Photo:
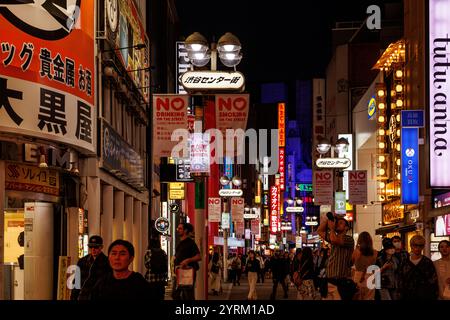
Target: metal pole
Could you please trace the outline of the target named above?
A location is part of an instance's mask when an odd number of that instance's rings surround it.
[[[228,280],[228,270],[227,266],[228,256],[228,229],[223,229],[223,266],[224,282],[227,282]],[[225,199],[226,201],[223,202],[224,206],[224,208],[223,212],[228,212],[228,201],[229,200]]]

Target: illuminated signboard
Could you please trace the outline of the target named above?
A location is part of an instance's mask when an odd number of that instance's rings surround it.
[[[279,205],[278,198],[278,187],[276,186],[272,186],[270,192],[270,200],[271,204],[270,211],[270,229],[272,234],[276,234],[278,231],[279,216],[279,212],[278,203]]]
[[[401,168],[401,200],[402,204],[419,204],[419,145],[418,141],[419,137],[419,128],[401,128]]]
[[[279,103],[278,106],[278,121],[279,139],[279,147],[285,147],[285,103]]]
[[[283,147],[284,148],[279,148],[279,165],[280,183],[280,190],[283,191],[285,190],[285,148]]]
[[[373,119],[376,113],[376,98],[375,96],[376,95],[372,96],[368,104],[368,119],[371,120]]]

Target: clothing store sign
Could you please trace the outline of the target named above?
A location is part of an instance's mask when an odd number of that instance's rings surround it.
[[[450,74],[448,71],[448,63],[450,48],[450,39],[449,35],[450,25],[450,1],[446,0],[429,0],[428,23],[428,50],[427,55],[428,97],[430,141],[429,145],[430,163],[430,187],[450,187],[450,172],[449,168],[450,158],[450,137],[448,101],[447,100],[450,94]]]

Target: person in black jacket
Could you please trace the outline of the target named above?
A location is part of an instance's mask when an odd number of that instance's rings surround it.
[[[255,253],[252,249],[248,254],[248,258],[246,262],[246,265],[245,270],[247,273],[248,280],[249,284],[249,289],[248,300],[257,300],[256,284],[258,275],[258,273],[260,270],[260,265],[259,260],[256,259]]]
[[[271,265],[273,281],[273,290],[270,299],[275,301],[278,284],[280,283],[283,289],[284,293],[284,298],[288,298],[288,287],[286,281],[286,277],[289,273],[289,262],[277,251],[271,261]]]
[[[167,255],[165,251],[161,249],[161,244],[159,239],[151,239],[150,242],[149,247],[145,255],[144,262],[145,266],[147,270],[145,278],[150,284],[152,291],[153,299],[158,300],[164,300],[165,290],[165,286],[167,285],[168,275],[168,259]]]
[[[124,240],[116,240],[108,247],[108,259],[112,269],[112,272],[108,274],[97,282],[92,290],[90,297],[91,300],[152,300],[152,293],[150,285],[140,273],[134,272],[129,270],[129,265],[133,262],[135,253],[133,245],[129,242]]]
[[[111,271],[107,256],[102,252],[103,246],[103,240],[99,235],[94,235],[89,238],[88,246],[89,248],[89,254],[79,260],[77,264],[80,270],[81,274],[80,288],[73,289],[71,293],[71,300],[87,300],[95,283],[102,277]]]

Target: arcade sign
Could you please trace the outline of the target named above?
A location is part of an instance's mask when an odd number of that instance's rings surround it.
[[[341,169],[345,169],[351,166],[351,160],[347,158],[320,158],[316,160],[316,164],[318,168],[328,168]]]
[[[243,190],[239,189],[223,189],[219,190],[219,196],[224,197],[241,197],[243,194]]]
[[[188,71],[183,74],[179,80],[184,88],[187,92],[204,91],[239,91],[243,89],[245,84],[245,79],[243,74],[239,72],[209,71]]]

